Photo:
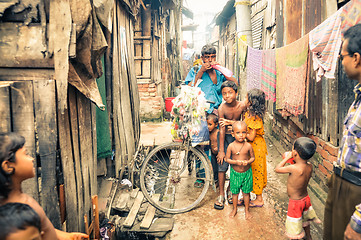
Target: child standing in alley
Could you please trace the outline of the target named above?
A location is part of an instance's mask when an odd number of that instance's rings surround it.
[[[255,156],[255,160],[252,164],[253,184],[253,191],[256,195],[256,199],[250,202],[250,207],[262,207],[264,204],[262,193],[267,184],[267,173],[266,162],[267,148],[265,140],[263,136],[264,132],[263,118],[265,111],[265,94],[262,90],[256,89],[251,89],[247,94],[245,101],[245,104],[249,110],[245,113],[244,120],[248,127],[247,141],[251,143]]]
[[[312,139],[305,137],[300,137],[295,142],[292,151],[284,154],[284,159],[276,166],[275,171],[278,173],[288,173],[289,175],[287,182],[287,192],[289,197],[289,201],[286,224],[286,235],[291,239],[300,239],[306,237],[306,239],[311,239],[310,228],[310,222],[313,221],[317,223],[322,223],[317,217],[315,212],[311,204],[310,198],[307,191],[307,186],[312,174],[312,165],[307,160],[313,156],[316,150],[316,144]],[[285,166],[285,165],[292,157],[294,164]]]
[[[41,222],[41,228],[43,232],[42,240],[52,240],[56,239],[65,240],[72,240],[89,239],[88,235],[80,233],[68,233],[55,229],[51,222],[47,217],[42,207],[38,203],[37,201],[30,196],[22,192],[21,183],[25,180],[35,176],[34,162],[34,158],[29,155],[25,146],[25,138],[15,133],[6,133],[4,134],[0,134],[0,206],[9,203],[13,203],[17,202],[29,205],[39,215]]]
[[[227,126],[232,122],[240,120],[242,114],[246,109],[244,103],[236,100],[237,92],[237,85],[231,81],[227,81],[222,84],[221,89],[222,95],[224,102],[220,106],[218,110],[219,114],[219,121],[220,125],[219,136],[219,145],[217,158],[218,166],[219,194],[213,208],[220,210],[224,208],[224,204],[225,198],[224,196],[225,174],[228,169],[228,163],[224,161],[228,145],[234,141],[234,138],[231,134],[231,130]],[[234,203],[233,202],[232,194],[228,185],[227,192],[227,199],[230,204]]]
[[[218,125],[218,116],[213,113],[207,114],[206,118],[209,131],[210,145],[210,149],[209,156],[212,166],[215,184],[217,185],[218,183],[218,168],[217,161],[216,157],[218,153],[218,136],[219,132]]]
[[[29,205],[20,203],[8,203],[0,207],[0,239],[3,240],[21,239],[22,240],[41,240],[41,234],[42,236],[40,217]]]
[[[231,164],[230,175],[230,189],[232,193],[233,199],[233,210],[229,216],[234,217],[237,213],[238,194],[242,189],[245,208],[245,213],[246,219],[250,219],[249,209],[250,197],[250,193],[253,188],[253,184],[251,164],[255,159],[253,150],[251,144],[245,141],[247,133],[247,126],[245,122],[236,121],[232,126],[232,134],[236,140],[230,144],[227,149],[226,160],[227,163]]]

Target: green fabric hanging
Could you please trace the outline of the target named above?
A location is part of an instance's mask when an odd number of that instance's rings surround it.
[[[100,94],[102,98],[103,104],[105,105],[105,109],[104,111],[100,110],[97,106],[96,111],[96,120],[97,140],[97,157],[98,159],[105,158],[111,156],[112,156],[112,145],[110,137],[108,113],[106,101],[106,93],[105,78],[105,74],[103,73],[103,75],[99,78],[97,79],[97,83]],[[102,64],[103,71],[104,73],[104,54],[101,60]]]

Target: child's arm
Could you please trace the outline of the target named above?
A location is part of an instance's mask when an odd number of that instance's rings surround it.
[[[55,228],[57,237],[58,240],[76,240],[89,239],[89,236],[85,234],[76,232],[72,232],[70,233],[66,232],[56,229]]]
[[[88,239],[89,237],[88,235],[81,233],[69,233],[61,231],[55,228],[54,227],[46,215],[43,209],[38,203],[36,200],[28,196],[27,197],[28,201],[24,202],[34,209],[34,210],[39,216],[41,220],[41,227],[44,234],[42,237],[43,240],[48,240],[46,239],[52,240],[56,239],[61,240],[75,240]]]
[[[231,125],[236,121],[223,118],[220,118],[219,121],[219,125],[223,127],[228,126],[226,125]]]
[[[282,173],[280,174],[287,173],[291,173],[293,171],[294,167],[294,165],[290,165],[286,166],[285,165],[287,162],[292,156],[291,154],[285,154],[285,158],[276,166],[275,171],[277,173]]]
[[[223,163],[225,156],[224,144],[225,136],[225,127],[220,126],[219,133],[219,146],[217,158],[217,162],[221,164],[223,164]],[[224,118],[223,105],[222,103],[218,110],[219,112],[219,118]]]
[[[251,144],[247,143],[244,143],[248,145],[247,147],[250,149],[248,149],[249,153],[248,151],[249,155],[249,159],[248,160],[244,160],[242,163],[243,166],[245,166],[249,165],[254,162],[255,158],[253,149]]]

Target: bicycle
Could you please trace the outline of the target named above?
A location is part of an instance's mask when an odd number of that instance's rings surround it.
[[[151,205],[160,210],[167,213],[183,213],[191,210],[201,203],[210,185],[216,190],[213,178],[213,173],[211,163],[203,150],[198,146],[192,147],[189,131],[186,127],[183,134],[184,138],[180,141],[176,141],[158,146],[153,149],[145,159],[142,165],[140,175],[140,187],[145,197]],[[195,188],[194,184],[196,180],[201,180],[204,184]]]

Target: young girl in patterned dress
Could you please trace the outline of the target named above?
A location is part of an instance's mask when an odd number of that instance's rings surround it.
[[[262,196],[263,189],[266,187],[267,181],[267,169],[266,162],[267,148],[265,140],[263,136],[264,132],[263,118],[265,111],[265,94],[262,90],[256,89],[251,89],[248,93],[245,101],[249,111],[245,112],[244,121],[248,125],[247,141],[250,142],[253,148],[255,157],[255,161],[251,165],[253,176],[253,191],[256,195],[256,199],[250,202],[250,207],[262,207],[264,203]]]

